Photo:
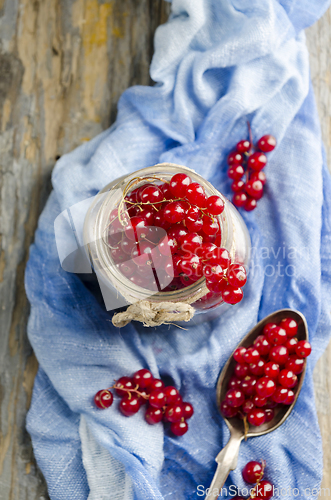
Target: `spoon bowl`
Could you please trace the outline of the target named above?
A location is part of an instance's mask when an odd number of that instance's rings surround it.
[[[217,456],[215,459],[218,465],[213,479],[205,500],[208,500],[217,498],[231,470],[236,469],[240,443],[245,437],[245,432],[243,420],[237,417],[230,418],[226,418],[222,415],[230,431],[231,435],[229,442]],[[243,339],[236,347],[247,347],[253,344],[254,340],[261,334],[264,327],[268,322],[279,323],[282,319],[289,318],[294,319],[298,325],[298,331],[296,336],[298,340],[308,340],[308,327],[305,317],[300,312],[289,309],[282,309],[269,315],[259,322]],[[257,437],[273,431],[283,424],[290,414],[296,402],[303,384],[307,363],[305,360],[304,369],[298,377],[298,384],[295,389],[295,398],[292,404],[288,406],[277,406],[275,409],[275,414],[272,420],[258,427],[249,426],[249,430],[246,434],[246,438]],[[227,391],[228,382],[233,374],[236,363],[232,354],[223,368],[219,376],[216,389],[217,403],[219,409]]]

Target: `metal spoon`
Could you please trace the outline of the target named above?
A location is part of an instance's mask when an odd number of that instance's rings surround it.
[[[236,417],[229,419],[223,417],[231,433],[230,439],[226,446],[220,451],[215,460],[218,465],[207,495],[204,500],[215,499],[217,498],[231,470],[233,470],[237,467],[237,463],[240,445],[245,436],[243,421]],[[293,318],[298,324],[298,331],[297,336],[298,340],[308,340],[308,329],[305,317],[299,312],[289,309],[282,309],[271,314],[259,322],[244,338],[236,347],[247,347],[251,345],[257,336],[261,334],[264,326],[270,322],[278,323],[285,318]],[[287,418],[290,414],[296,402],[303,384],[306,367],[305,362],[303,372],[298,376],[299,382],[296,388],[296,393],[294,402],[289,406],[284,406],[276,407],[275,416],[271,421],[258,427],[254,427],[250,426],[246,436],[247,438],[259,436],[266,434],[278,428]],[[230,377],[233,375],[234,369],[236,363],[232,354],[219,375],[216,391],[218,409],[224,399]]]

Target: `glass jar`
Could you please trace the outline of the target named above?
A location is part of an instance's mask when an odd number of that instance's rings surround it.
[[[124,228],[128,221],[126,213],[122,212],[116,224],[116,231],[112,229],[110,214],[118,214],[118,207],[132,187],[137,188],[151,182],[156,183],[170,181],[171,177],[178,173],[187,174],[193,182],[198,182],[204,189],[207,196],[217,195],[224,201],[224,210],[218,218],[221,234],[221,247],[227,249],[231,258],[231,262],[239,263],[248,268],[251,244],[249,234],[243,219],[234,207],[214,186],[192,170],[186,167],[169,163],[164,163],[142,169],[121,177],[104,187],[94,199],[85,217],[83,239],[93,269],[97,276],[107,310],[115,310],[129,306],[133,304],[147,303],[155,308],[162,308],[162,304],[189,304],[191,324],[210,319],[216,315],[205,314],[209,311],[215,311],[217,316],[226,310],[229,304],[225,304],[220,294],[208,291],[204,276],[182,289],[171,289],[173,275],[166,274],[169,280],[162,281],[159,275],[155,276],[155,269],[153,265],[147,268],[142,280],[133,277],[135,270],[131,273],[132,265],[132,258],[129,254],[123,257],[130,263],[125,266],[126,276],[121,272],[122,267],[116,256],[121,250],[122,240],[126,238]],[[151,226],[149,236],[156,243],[156,237],[160,239],[166,233],[163,228]],[[163,272],[168,256],[164,254],[164,258],[159,267]]]

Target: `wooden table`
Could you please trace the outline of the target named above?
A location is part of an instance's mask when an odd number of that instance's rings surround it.
[[[168,18],[169,4],[161,0],[0,0],[0,181],[1,193],[0,218],[0,419],[0,500],[40,500],[48,498],[45,483],[35,463],[29,437],[25,429],[25,416],[30,404],[33,383],[37,368],[37,363],[26,337],[26,327],[29,309],[23,286],[24,271],[38,218],[51,189],[50,180],[51,171],[57,158],[96,135],[111,124],[115,119],[117,101],[123,90],[132,85],[150,83],[148,70],[153,51],[153,35],[156,27]],[[322,123],[323,135],[329,158],[331,158],[331,88],[331,10],[318,23],[307,31],[308,43],[311,55],[312,76]],[[329,414],[331,348],[319,361],[319,370],[315,378],[317,405],[323,437],[325,456],[325,470],[323,486],[331,488],[331,424]]]

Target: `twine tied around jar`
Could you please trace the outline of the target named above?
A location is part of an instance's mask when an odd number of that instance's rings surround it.
[[[194,315],[195,310],[190,304],[182,302],[164,302],[154,303],[147,300],[141,300],[129,306],[126,311],[115,314],[112,319],[113,326],[121,328],[125,326],[133,320],[142,322],[145,327],[152,327],[173,323],[176,321],[183,321],[188,322]]]

